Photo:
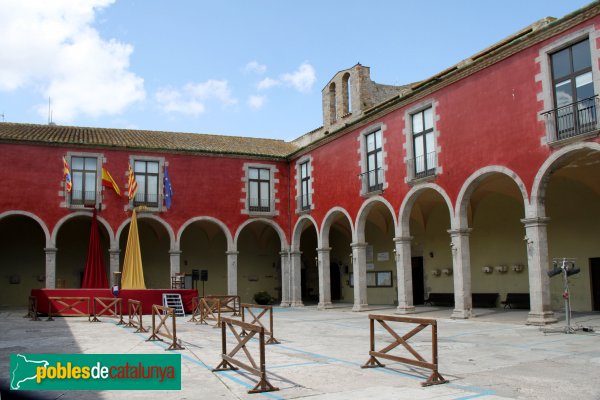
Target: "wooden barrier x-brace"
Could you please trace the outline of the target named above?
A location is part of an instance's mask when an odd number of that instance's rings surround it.
[[[437,321],[433,319],[426,319],[407,317],[383,315],[374,315],[369,315],[370,325],[370,344],[369,359],[361,368],[386,367],[376,357],[404,363],[432,370],[432,373],[426,381],[421,383],[422,386],[427,386],[446,383],[447,382],[438,371],[437,334]],[[431,326],[432,332],[432,362],[427,362],[407,341],[428,326]],[[396,340],[379,351],[375,351],[375,335],[374,322],[376,321]],[[405,323],[418,324],[418,326],[402,336],[395,332],[386,322],[401,322]],[[414,359],[411,359],[388,354],[386,353],[401,345],[413,355]]]
[[[273,329],[273,306],[250,304],[241,304],[242,322],[246,322],[245,317],[246,310],[254,319],[248,323],[253,324],[257,324],[265,329],[265,335],[270,336],[266,344],[281,344],[278,340],[274,338]],[[264,326],[260,320],[268,311],[269,315],[269,330]],[[252,309],[262,309],[262,311],[257,315],[253,313]],[[244,336],[247,334],[243,329],[241,335]]]
[[[161,306],[157,305],[153,305],[152,310],[152,335],[146,341],[157,341],[155,340],[164,341],[157,335],[159,335],[172,340],[171,345],[166,350],[180,350],[184,349],[178,342],[176,332],[176,317],[174,308]],[[168,327],[166,323],[170,316],[172,323],[172,332]],[[157,317],[160,321],[157,326],[156,322]]]
[[[124,326],[129,327],[137,327],[136,333],[143,332],[147,332],[147,329],[144,328],[142,320],[143,315],[142,310],[142,302],[140,301],[129,299],[128,302],[128,315],[129,313],[128,323]]]
[[[26,318],[30,318],[30,320],[35,321],[39,321],[40,319],[38,315],[37,306],[38,301],[37,297],[33,296],[29,296],[28,303],[28,313],[23,317]]]
[[[53,315],[60,316],[83,316],[88,317],[88,320],[90,320],[90,297],[48,297],[49,302],[48,307],[48,321],[53,321]],[[87,313],[83,312],[76,308],[80,303],[87,303]],[[52,311],[54,301],[63,308],[57,308],[56,313]]]
[[[93,300],[93,317],[91,322],[101,322],[98,316],[102,315],[106,315],[110,317],[114,317],[119,318],[118,326],[124,324],[123,318],[122,307],[122,298],[94,297]],[[97,310],[101,307],[104,307],[99,310]]]
[[[264,327],[250,324],[228,318],[222,318],[221,322],[222,334],[222,362],[212,371],[238,370],[237,366],[259,377],[259,381],[253,389],[247,393],[259,393],[280,390],[270,384],[267,378],[265,360],[265,340],[264,342],[265,332]],[[259,365],[258,365],[245,345],[258,333],[259,337]],[[227,326],[233,334],[238,344],[227,354],[226,332]],[[250,365],[234,358],[240,349],[244,351]],[[242,337],[235,327],[239,327],[249,333],[246,337]]]

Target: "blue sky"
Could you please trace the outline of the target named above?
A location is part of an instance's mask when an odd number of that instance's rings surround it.
[[[272,138],[290,140],[322,125],[321,90],[335,73],[358,63],[371,67],[371,78],[378,83],[399,85],[421,80],[441,71],[546,16],[561,17],[590,3],[580,0],[432,1],[428,2],[404,1],[305,0],[301,1],[265,0],[261,1],[139,0],[0,0],[0,111],[6,122],[48,123],[48,96],[52,99],[53,122],[64,125],[160,130]]]

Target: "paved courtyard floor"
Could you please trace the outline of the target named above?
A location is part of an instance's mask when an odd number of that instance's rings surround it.
[[[450,383],[422,388],[421,384],[428,376],[430,371],[395,362],[385,361],[386,368],[360,369],[369,357],[369,328],[368,313],[394,315],[394,308],[374,308],[369,312],[352,313],[349,305],[338,305],[333,309],[318,312],[315,307],[293,308],[276,308],[274,335],[282,344],[266,346],[266,362],[269,380],[280,391],[257,394],[246,393],[258,382],[253,375],[239,371],[211,372],[220,363],[221,343],[221,330],[213,327],[188,322],[189,317],[177,319],[177,333],[185,349],[181,351],[182,391],[114,391],[16,392],[28,398],[59,399],[291,399],[309,398],[315,400],[354,399],[503,399],[508,398],[531,399],[600,399],[600,313],[574,314],[573,325],[579,327],[592,327],[596,332],[578,330],[575,334],[545,333],[538,327],[524,325],[528,311],[512,310],[474,310],[478,317],[468,320],[451,320],[451,309],[419,306],[415,317],[438,319],[439,371]],[[6,391],[9,380],[9,354],[17,353],[164,353],[166,344],[159,342],[145,342],[149,334],[133,333],[133,329],[117,326],[114,320],[103,318],[104,323],[89,323],[86,318],[74,317],[38,322],[23,318],[25,310],[2,310],[0,314],[0,382],[2,386],[2,400],[11,396]],[[430,358],[430,330],[426,329],[408,341],[426,358]],[[394,341],[391,336],[378,326],[375,337],[378,349]],[[392,324],[398,333],[403,334],[415,326],[406,324]],[[559,323],[549,327],[556,329],[564,326],[564,316],[558,313]],[[393,354],[410,356],[399,347]],[[250,350],[256,352],[256,343],[253,339]],[[145,316],[145,325],[150,325],[150,318]]]

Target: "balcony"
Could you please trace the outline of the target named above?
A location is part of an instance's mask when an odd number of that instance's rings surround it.
[[[434,151],[407,161],[407,166],[409,178],[410,180],[414,180],[426,178],[431,176],[435,176],[436,172],[437,162],[437,153]]]
[[[248,198],[248,211],[251,213],[269,213],[274,212],[275,208],[275,199],[268,199]]]
[[[367,194],[375,192],[379,192],[383,190],[384,177],[382,168],[378,168],[373,170],[360,174],[362,189],[362,194]]]
[[[304,194],[296,197],[297,205],[297,210],[302,212],[303,211],[307,211],[311,209],[311,196],[308,194]]]
[[[78,205],[87,206],[96,204],[96,191],[89,191],[73,190],[71,193],[71,205]]]
[[[138,191],[135,196],[133,200],[134,206],[139,206],[143,205],[149,207],[155,208],[159,207],[159,195],[157,194],[141,193]]]
[[[552,138],[548,142],[554,142],[594,132],[599,129],[597,116],[598,96],[594,96],[589,98],[542,113],[546,121],[547,130],[552,133]]]

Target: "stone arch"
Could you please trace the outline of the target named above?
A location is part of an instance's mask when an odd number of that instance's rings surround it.
[[[58,234],[61,227],[68,221],[74,218],[82,216],[88,217],[92,218],[92,214],[90,212],[82,211],[77,211],[63,217],[56,223],[51,236],[51,247],[55,247]],[[115,237],[112,229],[109,223],[101,216],[97,216],[97,219],[100,224],[104,226],[109,236],[110,248],[118,248],[118,242]]]
[[[175,240],[175,235],[173,230],[171,226],[165,221],[161,218],[151,214],[141,213],[143,214],[137,214],[137,219],[150,219],[156,221],[164,227],[169,235],[170,245],[170,250],[178,250],[178,246],[179,242]],[[131,216],[121,223],[116,233],[115,237],[116,243],[113,248],[118,248],[119,239],[122,233],[125,228],[131,221]]]
[[[422,192],[426,190],[432,190],[440,194],[446,203],[450,216],[451,221],[454,213],[453,205],[450,198],[444,189],[438,185],[433,183],[423,183],[425,184],[418,185],[412,188],[405,196],[400,208],[398,219],[398,229],[400,237],[406,237],[410,236],[409,222],[412,209],[416,201]]]
[[[349,72],[346,72],[342,77],[342,87],[341,91],[342,97],[342,111],[341,109],[342,116],[351,113],[351,76]]]
[[[526,208],[527,217],[545,217],[545,212],[544,201],[547,184],[551,175],[560,159],[576,151],[585,150],[600,151],[600,144],[595,142],[582,142],[566,146],[555,152],[548,157],[539,169],[534,179],[531,193],[530,206]]]
[[[333,222],[333,218],[336,214],[341,213],[346,217],[350,227],[351,231],[352,240],[355,241],[355,232],[354,228],[353,221],[350,215],[344,208],[340,207],[334,207],[328,211],[323,219],[321,228],[319,236],[320,247],[329,247],[329,233]]]
[[[225,235],[227,242],[227,251],[234,251],[234,243],[233,238],[229,229],[223,222],[216,218],[208,216],[200,216],[188,219],[180,228],[177,235],[176,240],[176,248],[179,248],[181,239],[183,233],[187,227],[195,222],[202,221],[208,221],[214,223],[219,226]]]
[[[517,186],[523,198],[524,209],[527,210],[529,202],[529,198],[527,190],[521,178],[513,171],[506,167],[493,165],[482,168],[473,173],[463,184],[457,198],[453,217],[451,220],[452,229],[463,229],[468,228],[467,211],[469,203],[470,197],[481,182],[488,177],[493,174],[499,173],[507,176],[512,179]]]
[[[379,203],[384,205],[389,211],[392,217],[396,237],[398,234],[398,227],[396,214],[391,204],[384,198],[380,196],[374,196],[365,201],[358,212],[356,221],[355,226],[355,240],[361,243],[365,241],[365,226],[369,212],[373,206]]]
[[[46,247],[50,248],[55,246],[53,246],[54,241],[51,240],[51,236],[48,228],[44,221],[36,215],[32,213],[26,211],[16,210],[11,211],[7,211],[0,214],[0,220],[15,215],[28,217],[36,221],[40,226],[44,233],[46,246]]]
[[[278,235],[280,240],[282,250],[287,249],[288,245],[287,239],[283,230],[277,223],[269,219],[265,218],[253,218],[247,220],[239,226],[235,234],[233,242],[235,250],[238,248],[238,239],[241,232],[246,226],[254,222],[262,222],[274,228]]]
[[[304,225],[307,222],[312,223],[314,227],[317,234],[318,245],[320,246],[321,242],[318,234],[319,230],[316,222],[312,216],[307,215],[303,215],[297,221],[293,231],[291,246],[291,251],[299,251],[300,247],[300,240],[302,233]]]

